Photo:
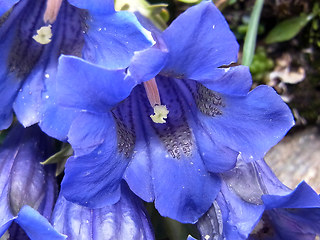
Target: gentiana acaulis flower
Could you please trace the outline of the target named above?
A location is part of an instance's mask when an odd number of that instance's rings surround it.
[[[51,222],[57,231],[68,236],[67,240],[85,240],[89,239],[96,240],[113,240],[117,239],[144,240],[154,240],[154,234],[148,217],[141,200],[131,192],[125,183],[121,187],[122,191],[120,200],[116,203],[99,209],[92,209],[81,206],[68,201],[61,195],[59,197],[55,206]]]
[[[221,191],[209,211],[200,218],[197,224],[202,239],[263,240],[314,240],[316,235],[320,235],[320,198],[314,190],[304,182],[300,183],[293,191],[280,182],[266,163],[262,160],[255,161],[247,163],[240,158],[236,167],[228,172],[221,174],[222,180],[222,184]]]
[[[144,49],[153,43],[150,34],[143,29],[133,14],[126,12],[114,12],[114,0],[64,0],[21,0],[19,1],[0,1],[0,129],[4,129],[11,125],[13,109],[19,121],[25,126],[29,126],[39,121],[42,110],[40,105],[44,101],[54,103],[54,99],[49,99],[50,93],[46,93],[46,84],[53,84],[57,66],[58,58],[61,54],[78,56],[109,68],[122,68],[127,67],[135,51]]]
[[[10,131],[0,150],[0,235],[1,239],[24,240],[24,239],[39,240],[47,239],[50,240],[57,240],[66,239],[66,236],[59,233],[53,228],[49,222],[55,202],[57,189],[54,174],[54,169],[45,167],[39,163],[43,161],[51,154],[51,150],[52,145],[45,134],[41,132],[38,126],[35,126],[25,129],[20,125],[16,125]]]
[[[98,208],[117,202],[120,197],[120,182],[124,179],[134,193],[147,202],[155,201],[155,205],[162,216],[167,216],[184,223],[193,223],[209,209],[220,191],[221,181],[219,174],[229,170],[235,166],[239,153],[249,161],[263,157],[266,152],[284,136],[294,123],[290,110],[273,89],[267,86],[260,86],[250,92],[251,78],[248,68],[243,66],[227,67],[237,60],[238,45],[224,18],[215,6],[209,2],[204,2],[189,9],[178,17],[163,33],[152,33],[157,42],[153,47],[135,54],[128,69],[113,71],[77,58],[64,56],[60,58],[57,76],[57,99],[54,111],[65,111],[62,119],[43,117],[42,129],[57,138],[66,140],[72,145],[75,155],[68,159],[62,184],[62,194],[68,200],[92,208]]]

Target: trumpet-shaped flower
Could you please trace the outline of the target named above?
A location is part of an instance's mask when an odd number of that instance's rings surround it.
[[[40,164],[48,155],[48,144],[46,137],[38,127],[32,127],[24,130],[22,126],[16,126],[10,132],[8,136],[0,150],[0,189],[1,193],[0,198],[0,237],[5,235],[4,239],[26,239],[26,234],[33,240],[47,239],[51,240],[65,239],[66,237],[60,234],[52,227],[47,219],[50,219],[54,204],[56,191],[56,186],[53,169],[46,169]]]
[[[157,43],[154,47],[136,54],[127,70],[110,71],[75,57],[61,57],[57,77],[57,103],[55,111],[65,111],[64,120],[44,118],[42,128],[46,133],[55,127],[55,132],[51,131],[52,136],[68,139],[76,154],[68,160],[62,185],[62,194],[69,200],[92,208],[101,207],[119,200],[121,179],[125,179],[132,191],[146,201],[155,201],[155,206],[163,216],[168,216],[182,222],[194,222],[208,210],[220,190],[220,179],[218,174],[234,167],[239,153],[251,159],[262,156],[272,146],[277,143],[294,123],[289,109],[271,87],[261,86],[249,92],[251,85],[251,77],[247,68],[242,66],[231,68],[222,67],[236,60],[238,45],[225,20],[212,3],[206,2],[189,9],[175,20],[161,35],[155,34]],[[86,189],[85,193],[79,189]]]
[[[229,172],[222,174],[223,182],[221,191],[209,211],[198,221],[197,226],[203,239],[224,239],[243,240],[247,239],[254,240],[258,240],[310,239],[314,239],[316,235],[320,233],[320,197],[304,182],[300,183],[295,190],[291,190],[282,184],[263,160],[250,163],[246,163],[239,161],[236,167]]]
[[[113,0],[98,1],[72,0],[68,1],[56,0],[43,0],[35,1],[31,0],[9,1],[0,1],[0,114],[0,129],[4,129],[11,125],[13,108],[19,120],[24,126],[29,126],[39,121],[41,101],[49,101],[48,94],[43,94],[46,90],[45,84],[53,84],[59,55],[64,54],[82,57],[92,62],[111,68],[127,67],[135,51],[143,49],[151,45],[151,40],[147,32],[141,26],[132,13],[124,12],[115,12],[113,6]]]
[[[68,201],[61,195],[58,198],[52,217],[52,223],[56,230],[68,236],[68,240],[88,240],[86,239],[99,240],[128,239],[139,240],[145,239],[150,240],[155,238],[147,215],[142,203],[128,188],[125,183],[123,184],[121,198],[116,204],[97,209],[92,209],[81,206]]]

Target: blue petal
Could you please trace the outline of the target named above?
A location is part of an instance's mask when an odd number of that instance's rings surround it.
[[[59,66],[57,76],[57,92],[59,105],[63,106],[97,113],[104,113],[110,109],[114,105],[126,98],[130,93],[135,84],[124,79],[125,76],[123,70],[114,71],[110,71],[87,62],[79,58],[70,56],[62,56],[59,61]]]
[[[114,1],[106,0],[108,1],[102,0],[89,1],[83,0],[68,0],[69,3],[79,8],[88,10],[90,13],[95,14],[109,14],[114,12]]]
[[[50,240],[59,240],[65,239],[68,237],[66,236],[61,234],[56,231],[51,225],[48,221],[47,219],[40,215],[37,211],[32,208],[28,206],[24,206],[20,211],[16,220],[15,220],[20,226],[27,234],[30,238],[32,240],[43,240],[44,238]]]
[[[154,43],[150,33],[142,27],[136,18],[133,13],[125,12],[117,12],[110,15],[96,15],[92,14],[92,20],[88,21],[88,31],[85,36],[85,45],[83,49],[83,58],[89,61],[103,66],[110,69],[114,69],[125,68],[129,66],[131,58],[133,57],[135,51],[146,49]]]
[[[259,160],[258,160],[251,163],[247,163],[247,165],[251,165],[250,168],[254,168],[255,169],[255,173],[253,174],[257,174],[260,178],[260,182],[264,183],[261,186],[264,191],[265,194],[274,195],[285,195],[291,192],[291,191],[292,190],[287,187],[279,180],[271,169],[266,163],[263,159]]]
[[[0,151],[1,167],[0,190],[5,192],[6,186],[10,186],[6,195],[13,215],[16,215],[19,211],[21,207],[27,204],[38,209],[46,200],[50,200],[48,194],[53,197],[55,189],[52,188],[52,174],[46,172],[44,168],[39,162],[42,161],[48,156],[48,142],[37,126],[26,129],[24,129],[19,124],[10,132]],[[47,186],[48,181],[51,182],[50,186]],[[51,198],[51,208],[53,204],[53,202]],[[47,192],[50,188],[52,192]]]
[[[261,196],[264,194],[273,194],[282,195],[287,194],[291,191],[282,184],[272,172],[268,165],[262,160],[247,163],[242,160],[240,155],[238,161],[236,167],[228,172],[223,173],[222,177],[224,181],[232,191],[236,194],[243,200],[250,203],[255,204],[262,204]]]
[[[226,221],[224,221],[225,234],[228,239],[237,239],[230,236],[238,236],[238,239],[244,239],[249,235],[255,226],[258,222],[264,210],[264,206],[250,203],[245,201],[235,194],[229,190],[225,183],[223,184],[221,190],[222,194],[218,196],[217,202],[221,208],[222,212],[226,211],[228,216]]]
[[[87,240],[85,239],[100,240],[127,239],[148,239],[152,240],[154,238],[150,223],[143,208],[142,204],[134,194],[130,193],[127,187],[123,187],[120,200],[116,204],[97,209],[90,209],[70,202],[60,195],[56,205],[52,219],[55,228],[62,233],[66,234],[68,239]]]
[[[113,113],[120,114],[127,121],[133,125],[132,128],[136,137],[136,143],[132,161],[128,167],[125,174],[125,179],[128,183],[131,189],[140,197],[147,201],[155,200],[156,207],[161,214],[182,222],[195,222],[210,206],[219,190],[220,181],[215,175],[208,173],[206,166],[204,165],[201,152],[194,137],[192,128],[197,124],[191,122],[190,104],[185,103],[183,93],[177,88],[175,79],[157,77],[156,79],[161,96],[162,104],[166,105],[170,112],[166,124],[154,124],[149,116],[152,112],[152,108],[149,103],[143,86],[138,86],[132,91],[131,96],[117,106]],[[232,167],[236,158],[234,157],[231,164],[226,163],[227,168]]]
[[[248,67],[244,66],[237,66],[235,67],[225,68],[221,68],[217,69],[217,74],[216,79],[207,80],[203,79],[198,81],[203,85],[212,90],[223,94],[230,95],[239,96],[243,96],[247,95],[251,87],[252,83],[252,78]]]
[[[68,135],[68,141],[72,146],[72,147],[75,152],[75,156],[79,156],[87,154],[91,152],[96,148],[100,146],[104,141],[113,142],[116,144],[117,135],[111,133],[115,131],[115,124],[112,118],[111,114],[100,115],[89,113],[85,113],[81,112],[74,120],[70,128]]]
[[[61,141],[66,141],[69,130],[73,120],[80,114],[80,110],[76,109],[72,109],[60,106],[57,103],[57,96],[54,81],[51,81],[51,84],[46,84],[47,90],[42,98],[44,98],[43,103],[41,107],[41,115],[39,123],[40,128],[48,135],[57,139]]]
[[[152,172],[155,196],[155,205],[157,209],[162,216],[169,217],[183,223],[195,223],[201,215],[203,215],[209,208],[220,189],[220,181],[218,177],[209,173],[208,173],[199,156],[193,156],[191,159],[187,157],[181,157],[179,160],[166,155],[166,150],[162,148],[161,144],[154,142],[155,146],[153,147],[151,156],[153,165]],[[156,144],[160,145],[158,148]]]
[[[316,192],[306,183],[305,182],[301,182],[294,191],[289,194],[283,196],[275,195],[266,195],[262,196],[262,199],[265,205],[266,205],[266,209],[281,208],[320,208],[320,198]]]
[[[36,67],[25,80],[22,88],[20,88],[14,103],[13,107],[19,121],[21,123],[26,127],[30,126],[39,121],[39,114],[40,107],[42,100],[42,92],[45,88],[43,80],[44,76],[43,69],[44,68],[41,63],[40,66]]]
[[[130,161],[117,151],[117,145],[115,133],[112,130],[109,135],[111,141],[106,141],[99,147],[89,154],[78,157],[72,157],[68,159],[66,166],[64,179],[61,184],[61,190],[63,195],[67,200],[92,208],[99,208],[117,202],[120,197],[120,183],[124,172]]]
[[[169,56],[168,61],[163,71],[163,73],[182,77],[186,79],[192,79],[196,80],[203,79],[211,79],[216,78],[217,72],[216,68],[224,65],[228,65],[237,60],[238,49],[238,45],[234,36],[230,30],[227,23],[222,15],[216,7],[211,2],[204,2],[188,9],[185,13],[181,14],[163,33],[163,38],[169,50]]]
[[[209,172],[218,173],[227,171],[231,169],[235,166],[238,154],[239,153],[225,146],[221,145],[217,142],[215,142],[214,137],[199,123],[195,121],[193,122],[190,116],[189,121],[190,125],[195,135],[197,145],[201,154],[201,157]]]
[[[1,179],[0,185],[1,189],[0,202],[0,211],[1,215],[0,220],[0,238],[7,230],[10,226],[13,221],[16,217],[12,214],[11,209],[9,205],[7,195],[9,190],[8,189],[8,185],[6,185],[3,189],[3,173],[1,173],[1,176],[0,181]]]
[[[0,17],[7,11],[12,7],[14,7],[12,6],[21,0],[0,0]]]
[[[37,126],[31,127],[25,130],[21,125],[16,125],[9,133],[0,150],[0,188],[1,194],[0,199],[1,213],[2,215],[0,225],[1,228],[0,233],[2,233],[9,227],[10,223],[15,217],[23,206],[28,205],[38,209],[39,212],[43,213],[45,217],[50,217],[54,202],[56,191],[55,186],[56,184],[53,175],[53,169],[46,169],[39,163],[48,157],[49,147],[49,143],[46,137]]]
[[[196,240],[196,238],[195,238],[190,235],[188,235],[187,240]]]
[[[132,78],[134,82],[141,83],[147,81],[155,77],[162,69],[166,61],[167,57],[167,52],[164,50],[158,49],[154,47],[151,48],[143,51],[136,52],[132,60],[128,70],[127,78]]]
[[[12,11],[2,24],[0,30],[0,36],[1,50],[6,52],[1,54],[0,77],[1,82],[0,91],[5,91],[7,94],[1,94],[1,101],[3,108],[1,106],[1,115],[5,115],[9,124],[12,108],[12,102],[14,101],[14,109],[19,121],[25,126],[30,126],[39,121],[40,113],[41,95],[45,88],[44,82],[48,74],[56,71],[57,60],[60,53],[71,54],[80,54],[84,41],[81,28],[84,21],[81,17],[81,10],[77,9],[64,1],[61,6],[58,17],[52,28],[53,37],[51,43],[46,45],[42,45],[33,40],[32,36],[36,34],[36,30],[44,25],[42,17],[46,3],[41,1],[21,1],[14,6]],[[10,83],[14,80],[14,84]]]
[[[10,31],[12,32],[6,33],[5,40],[0,41],[0,55],[2,60],[0,62],[0,94],[1,98],[0,103],[0,130],[8,128],[11,124],[12,120],[12,105],[19,89],[22,83],[16,78],[15,73],[11,72],[8,68],[6,59],[8,59],[10,52],[10,47],[14,39],[14,31]],[[3,34],[3,29],[1,29],[0,36]]]
[[[1,79],[0,82],[0,93],[1,97],[0,106],[0,130],[2,130],[8,128],[11,124],[13,116],[12,105],[19,89],[21,84],[16,78],[15,80],[15,76],[10,76],[14,74],[10,74],[9,76],[7,75],[5,79]],[[1,65],[0,68],[1,70]]]
[[[266,207],[266,210],[264,214],[264,220],[262,223],[265,228],[269,228],[268,235],[270,239],[311,240],[315,239],[315,236],[320,234],[320,199],[317,193],[310,188],[304,181],[297,186],[295,190],[288,194],[282,195],[265,195],[261,197]],[[253,233],[253,239],[256,239],[256,233]]]
[[[234,150],[240,152],[243,158],[247,161],[262,158],[269,149],[281,140],[281,139],[294,124],[293,117],[288,107],[276,93],[272,88],[265,86],[259,86],[249,93],[247,97],[239,97],[235,96],[221,95],[221,99],[218,106],[215,104],[209,103],[215,107],[219,107],[219,114],[212,117],[207,114],[206,104],[199,108],[203,113],[199,113],[198,115],[202,122],[207,126],[209,131],[217,142]]]
[[[129,95],[134,83],[124,80],[125,75],[123,71],[109,71],[86,62],[78,58],[69,56],[61,56],[56,79],[56,85],[51,84],[47,84],[48,90],[45,95],[45,100],[43,108],[43,115],[40,122],[40,125],[43,131],[52,136],[61,140],[67,140],[68,133],[74,119],[82,112],[93,112],[101,114],[105,114],[115,104],[122,100]]]

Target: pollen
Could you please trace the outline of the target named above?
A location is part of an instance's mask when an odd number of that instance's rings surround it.
[[[167,105],[155,105],[154,108],[154,115],[150,115],[150,116],[153,121],[153,122],[158,123],[166,123],[166,120],[163,119],[166,119],[169,112],[166,106]]]
[[[34,35],[33,38],[35,41],[39,43],[44,45],[50,43],[51,41],[52,33],[51,29],[51,25],[47,25],[49,26],[44,26],[37,30],[37,35]]]

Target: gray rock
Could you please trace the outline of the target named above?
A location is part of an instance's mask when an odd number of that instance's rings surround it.
[[[287,136],[277,145],[270,150],[265,157],[265,159],[268,164],[273,170],[279,179],[286,185],[291,188],[293,188],[303,180],[313,187],[315,191],[320,192],[320,133],[318,127],[309,127],[303,130],[297,131]]]

